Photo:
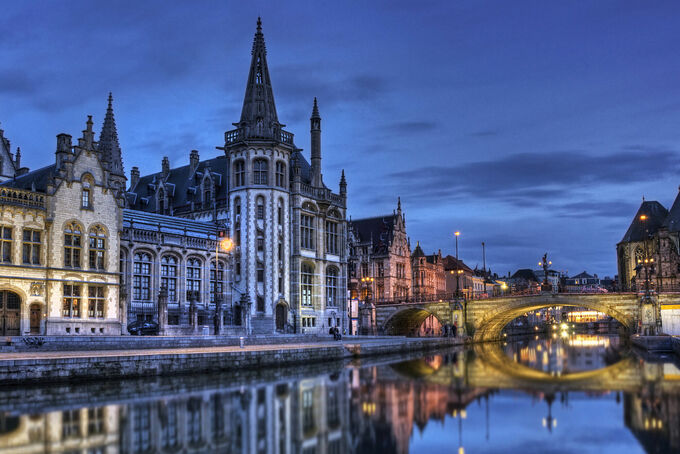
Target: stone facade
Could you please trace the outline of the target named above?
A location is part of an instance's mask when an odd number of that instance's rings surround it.
[[[396,211],[391,215],[354,220],[350,221],[348,239],[350,252],[349,265],[349,284],[350,298],[364,301],[368,299],[377,301],[404,298],[408,298],[412,294],[411,285],[411,259],[410,248],[406,231],[406,223],[399,199]]]
[[[643,201],[621,242],[617,243],[618,281],[619,289],[623,291],[644,291],[649,280],[650,289],[660,291],[677,290],[680,282],[680,194],[669,211],[658,202],[654,201]]]
[[[119,293],[118,256],[124,194],[125,177],[115,169],[123,167],[112,164],[103,151],[111,139],[107,134],[112,118],[111,98],[109,107],[99,142],[95,142],[92,119],[88,118],[82,138],[73,146],[70,134],[57,135],[56,163],[30,173],[22,172],[0,186],[2,261],[0,265],[0,289],[2,301],[2,335],[59,334],[102,335],[121,334],[123,324]]]
[[[425,255],[422,249],[418,243],[411,256],[412,282],[412,292],[414,297],[438,295],[446,293],[446,276],[444,262],[441,253],[441,249],[437,254]]]
[[[321,118],[315,98],[310,120],[311,166],[294,142],[293,134],[284,130],[277,116],[261,24],[259,19],[252,50],[252,58],[240,120],[234,130],[225,132],[224,155],[200,162],[198,151],[191,151],[189,166],[171,168],[168,158],[163,159],[161,172],[142,177],[134,167],[127,197],[128,207],[135,210],[191,219],[212,223],[214,231],[227,231],[235,243],[226,263],[229,289],[225,294],[225,304],[241,308],[245,313],[245,324],[249,333],[301,332],[308,333],[328,332],[329,325],[344,328],[346,323],[347,254],[346,249],[346,182],[343,174],[337,194],[326,186],[321,173]]]

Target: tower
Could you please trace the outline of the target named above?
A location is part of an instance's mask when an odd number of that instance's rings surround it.
[[[250,321],[245,321],[251,333],[271,333],[277,330],[283,331],[289,323],[288,319],[289,313],[290,234],[289,221],[290,201],[289,190],[289,166],[291,155],[296,149],[292,134],[283,130],[284,125],[278,121],[269,71],[261,20],[258,18],[240,121],[234,124],[236,129],[226,132],[224,150],[230,165],[230,180],[229,197],[232,234],[235,244],[233,255],[235,300],[241,302],[241,310],[246,310]]]
[[[314,101],[312,115],[310,118],[311,152],[311,171],[312,185],[315,187],[322,187],[323,185],[321,170],[321,119],[318,108],[317,100],[315,96]]]
[[[108,173],[112,188],[122,191],[125,189],[126,178],[123,167],[122,156],[122,152],[119,144],[113,109],[113,100],[112,93],[109,93],[107,110],[100,134],[100,138],[97,147],[104,168]]]

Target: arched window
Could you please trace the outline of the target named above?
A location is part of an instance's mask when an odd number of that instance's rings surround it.
[[[253,184],[264,185],[268,185],[268,164],[267,160],[263,159],[257,159],[253,161]]]
[[[152,263],[150,254],[142,252],[134,253],[133,264],[133,301],[141,303],[148,303],[151,299],[151,269]]]
[[[165,288],[167,292],[168,301],[173,302],[177,302],[177,289],[178,267],[178,261],[176,257],[171,255],[164,255],[161,260],[161,288]]]
[[[243,186],[245,185],[245,164],[243,160],[239,160],[234,163],[234,181],[233,183],[234,187]]]
[[[328,267],[326,274],[326,297],[328,306],[337,306],[338,282],[338,272],[337,268],[333,267]]]
[[[262,196],[258,196],[256,200],[256,218],[259,220],[263,220],[265,216],[264,198]]]
[[[82,237],[82,231],[80,227],[77,223],[74,222],[67,224],[64,233],[64,266],[70,268],[81,268]]]
[[[95,226],[89,230],[89,268],[93,270],[105,270],[106,235],[104,229],[100,226]]]
[[[224,286],[225,267],[223,262],[218,262],[216,267],[216,261],[211,261],[210,280],[210,302],[215,303],[223,298]]]
[[[195,300],[200,301],[201,281],[201,263],[199,259],[195,258],[192,258],[187,261],[187,277],[186,281],[187,285],[187,291],[191,291],[196,292],[197,299]]]
[[[301,269],[301,304],[304,306],[312,306],[313,277],[314,270],[312,266],[306,263],[303,263]]]
[[[285,176],[285,169],[286,167],[284,163],[280,161],[276,161],[276,186],[281,187],[286,187]]]

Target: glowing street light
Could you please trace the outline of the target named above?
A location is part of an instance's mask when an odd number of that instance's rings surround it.
[[[227,237],[228,238],[224,238],[219,241],[219,245],[220,249],[224,252],[228,252],[232,250],[234,246],[234,243],[232,239]]]

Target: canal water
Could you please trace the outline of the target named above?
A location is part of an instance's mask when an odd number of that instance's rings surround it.
[[[675,356],[644,358],[631,350],[624,340],[614,336],[560,332],[546,338],[535,336],[499,344],[486,344],[408,357],[382,357],[347,363],[312,364],[300,367],[235,374],[183,376],[23,388],[0,389],[0,453],[151,453],[172,452],[304,454],[463,453],[680,453],[680,370]]]

